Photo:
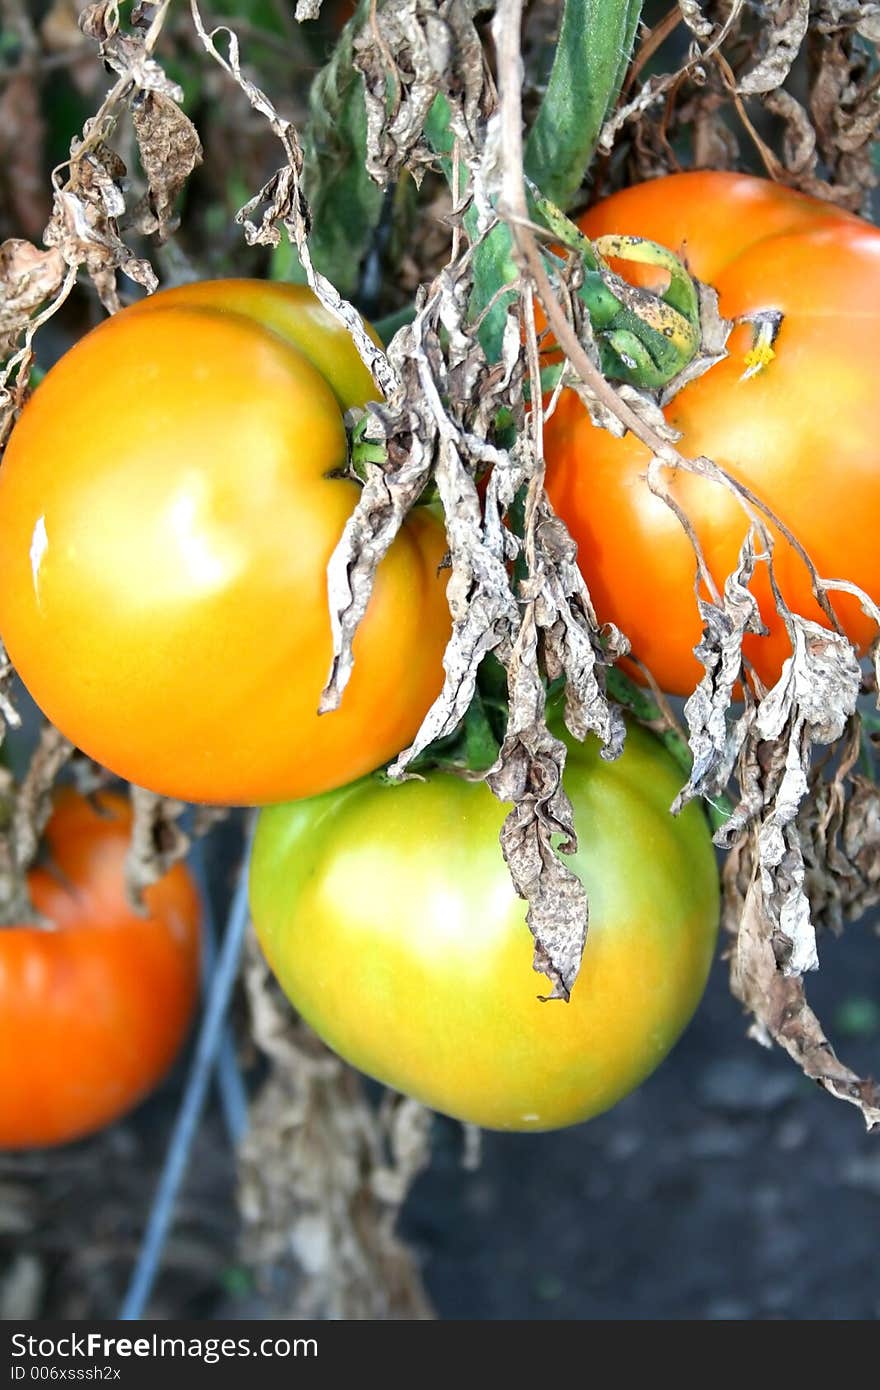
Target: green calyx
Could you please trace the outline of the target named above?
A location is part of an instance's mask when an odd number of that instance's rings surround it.
[[[607,378],[651,390],[662,388],[677,376],[698,353],[701,341],[699,301],[696,285],[681,260],[664,246],[635,236],[609,235],[592,241],[557,207],[534,188],[530,189],[534,213],[558,242],[581,257],[584,267],[583,281],[578,293],[588,311],[599,352],[601,369]],[[632,285],[608,266],[609,259],[657,267],[669,276],[665,288],[654,291]]]

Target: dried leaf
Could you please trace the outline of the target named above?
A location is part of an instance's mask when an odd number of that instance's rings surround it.
[[[367,116],[367,169],[382,187],[396,178],[404,165],[417,175],[419,166],[435,161],[433,151],[425,144],[424,131],[428,115],[439,92],[456,92],[455,106],[466,129],[476,131],[483,88],[483,51],[466,0],[396,0],[395,4],[378,9],[371,24],[363,27],[354,44],[354,65],[363,73]],[[389,84],[393,94],[389,101]]]
[[[694,652],[706,671],[684,708],[693,763],[689,781],[674,803],[673,812],[677,814],[688,801],[700,795],[711,800],[725,790],[754,717],[754,706],[749,698],[743,714],[728,726],[728,713],[733,702],[734,691],[742,676],[742,641],[746,633],[758,633],[767,631],[761,620],[756,599],[748,587],[754,571],[755,561],[754,539],[751,530],[741,548],[737,569],[726,579],[722,603],[717,605],[698,595],[697,602],[704,625],[703,637]]]
[[[783,139],[783,159],[786,172],[794,176],[791,182],[818,195],[822,185],[815,173],[817,160],[816,135],[807,112],[791,93],[781,89],[766,93],[764,107],[785,122],[785,129]],[[809,176],[805,181],[804,174]]]
[[[128,34],[119,30],[118,4],[114,3],[101,3],[90,6],[82,15],[80,25],[84,33],[98,42],[102,60],[125,81],[143,92],[159,92],[176,102],[183,101],[183,92],[180,85],[168,79],[161,66],[152,56],[148,42],[149,34]]]
[[[682,18],[687,26],[696,37],[702,39],[708,39],[712,34],[714,27],[713,23],[705,17],[699,0],[679,0],[678,7]]]
[[[114,151],[101,141],[89,150],[84,142],[75,141],[72,148],[70,177],[66,186],[55,189],[53,214],[44,236],[45,245],[58,248],[66,264],[73,268],[84,265],[94,282],[104,307],[111,313],[117,312],[120,306],[116,285],[116,269],[152,293],[159,283],[148,261],[135,256],[120,238],[117,224],[126,207],[119,181],[125,173],[125,165]]]
[[[811,779],[810,792],[798,816],[798,829],[806,867],[806,885],[814,923],[839,932],[846,921],[857,919],[880,900],[880,788],[866,777],[851,772],[852,761],[859,754],[859,721],[854,721],[853,751],[847,768],[845,755],[831,782],[818,775]]]
[[[856,707],[860,682],[860,668],[850,645],[844,638],[794,614],[791,618],[794,655],[785,662],[780,680],[761,702],[755,716],[756,737],[785,748],[784,764],[776,781],[757,837],[763,902],[777,929],[776,949],[786,974],[796,975],[818,967],[814,929],[805,887],[805,863],[795,820],[809,790],[808,775],[813,744],[829,744],[840,738]]]
[[[58,773],[73,752],[72,746],[50,725],[45,725],[20,788],[16,789],[12,775],[6,768],[0,768],[0,927],[25,923],[50,929],[52,925],[33,908],[27,883],[27,873],[38,853],[42,832],[51,813],[53,786]],[[12,710],[7,706],[7,716]]]
[[[759,60],[738,82],[738,90],[743,96],[776,91],[786,79],[799,52],[808,28],[810,13],[810,0],[778,0],[773,9],[770,26],[761,31],[767,47]]]
[[[14,812],[12,837],[14,842],[17,867],[24,873],[37,857],[41,836],[52,810],[52,795],[58,774],[74,753],[73,745],[51,724],[45,724],[18,792]]]
[[[499,759],[500,766],[486,777],[488,784],[499,799],[514,803],[501,830],[501,847],[517,893],[528,902],[527,920],[535,940],[533,968],[548,977],[553,988],[548,998],[568,1000],[580,966],[587,931],[588,909],[585,890],[580,880],[558,855],[573,853],[577,847],[571,804],[561,784],[567,749],[546,727],[544,687],[537,675],[537,633],[533,604],[526,607],[508,669],[510,708],[507,732]]]
[[[679,8],[685,21],[697,40],[691,47],[687,61],[674,72],[649,77],[642,85],[636,96],[619,109],[604,126],[598,144],[599,152],[610,154],[620,132],[627,123],[642,116],[665,95],[679,86],[684,77],[702,75],[704,63],[718,52],[737,24],[744,0],[733,0],[723,23],[716,28],[704,18],[697,0],[679,0]],[[700,39],[706,43],[705,49],[700,46]]]
[[[731,985],[734,994],[755,1016],[759,1026],[758,1039],[770,1038],[782,1046],[808,1076],[833,1095],[858,1107],[869,1130],[880,1126],[880,1090],[871,1079],[863,1079],[839,1062],[816,1017],[805,1000],[802,981],[779,973],[773,945],[774,921],[766,907],[760,877],[753,877],[740,907],[735,909],[738,930],[731,956]],[[731,889],[731,871],[725,873],[726,888]],[[742,866],[734,857],[728,864],[741,870]],[[736,902],[738,894],[734,884],[732,895]]]
[[[250,1126],[241,1148],[239,1202],[244,1223],[244,1253],[265,1283],[264,1296],[283,1316],[336,1318],[423,1319],[432,1315],[411,1254],[395,1235],[396,1216],[408,1190],[429,1159],[430,1113],[415,1102],[388,1095],[377,1113],[367,1102],[356,1073],[334,1056],[291,1013],[256,946],[251,943],[245,977],[254,1039],[269,1061],[269,1074],[251,1108]]]
[[[12,702],[11,695],[11,688],[15,673],[4,644],[0,638],[0,744],[4,740],[9,727],[16,728],[20,727],[21,719]]]
[[[175,201],[190,174],[202,161],[202,148],[196,129],[174,100],[158,91],[150,91],[132,105],[132,119],[143,167],[147,176],[149,205],[155,219],[154,227],[142,227],[142,230],[155,230],[160,241],[167,239],[175,225],[172,214]]]
[[[816,0],[814,22],[819,32],[835,34],[842,30],[853,30],[871,42],[880,43],[880,4],[872,3],[868,0]]]
[[[58,292],[63,282],[65,266],[60,253],[54,249],[43,251],[23,240],[11,239],[0,244],[0,359],[5,358],[17,342],[30,318],[43,303]]]
[[[130,796],[133,812],[132,832],[126,859],[126,889],[129,900],[136,910],[144,911],[143,895],[144,889],[156,882],[176,863],[184,858],[189,850],[190,838],[178,823],[186,808],[185,803],[168,800],[150,791],[131,785]]]

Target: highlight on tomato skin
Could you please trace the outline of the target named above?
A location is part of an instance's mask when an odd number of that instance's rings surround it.
[[[718,875],[708,823],[695,803],[675,819],[668,809],[680,786],[681,772],[659,741],[631,726],[622,758],[606,763],[594,738],[585,746],[570,740],[565,784],[573,805],[580,849],[570,862],[588,890],[590,925],[582,965],[569,1003],[539,1001],[547,981],[532,969],[533,941],[525,922],[526,904],[517,897],[497,841],[506,810],[483,784],[439,773],[388,788],[373,779],[303,802],[267,808],[259,817],[250,875],[250,901],[255,930],[268,962],[293,1005],[326,1043],[356,1068],[437,1110],[487,1128],[537,1131],[569,1126],[603,1112],[640,1084],[665,1058],[699,1004],[713,956],[719,913]]]
[[[431,508],[416,509],[379,566],[374,593],[354,642],[354,672],[337,711],[317,716],[332,654],[326,568],[359,496],[358,483],[340,475],[348,456],[343,411],[376,393],[346,329],[301,287],[236,280],[190,285],[157,294],[104,322],[75,345],[41,382],[11,435],[0,474],[0,631],[17,671],[40,708],[71,741],[125,780],[175,798],[218,804],[262,804],[340,786],[389,760],[411,740],[443,683],[442,658],[450,628],[442,563],[446,533]]]
[[[199,995],[199,904],[196,886],[181,863],[145,891],[146,914],[136,914],[125,897],[125,863],[132,818],[128,800],[119,794],[99,792],[94,805],[68,787],[58,791],[46,833],[46,857],[27,877],[35,910],[52,924],[51,929],[26,923],[0,928],[0,1149],[16,1150],[65,1144],[94,1133],[131,1110],[163,1080],[186,1039]]]
[[[666,419],[682,434],[675,447],[687,457],[708,456],[747,486],[802,543],[824,578],[846,577],[875,600],[880,599],[880,553],[875,540],[880,520],[880,397],[875,389],[880,361],[880,231],[853,215],[765,180],[729,173],[699,172],[666,176],[613,195],[586,213],[579,226],[593,238],[614,232],[650,238],[683,255],[694,274],[717,288],[721,314],[734,320],[757,310],[777,309],[784,315],[772,358],[762,370],[746,376],[754,332],[747,322],[733,329],[727,358],[681,390],[665,408]],[[572,532],[599,620],[617,623],[663,690],[689,695],[703,672],[693,653],[703,630],[694,597],[696,563],[691,545],[673,511],[644,483],[651,452],[630,434],[619,440],[592,424],[574,392],[564,392],[544,431],[548,493]],[[732,493],[707,479],[666,469],[661,481],[690,518],[719,591],[735,567],[750,521]],[[747,635],[743,652],[766,686],[777,680],[791,646],[773,597],[766,564],[758,562],[751,585],[770,635]],[[788,608],[826,626],[827,619],[813,597],[808,569],[772,524],[774,570]],[[864,651],[877,629],[849,594],[831,594],[831,602],[853,644]]]

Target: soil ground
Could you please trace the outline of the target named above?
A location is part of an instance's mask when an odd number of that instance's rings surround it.
[[[404,1230],[422,1256],[426,1281],[440,1317],[474,1319],[873,1319],[880,1316],[880,1272],[876,1256],[880,1217],[880,1134],[868,1135],[856,1110],[833,1100],[805,1079],[778,1049],[767,1051],[745,1037],[745,1020],[727,988],[726,967],[718,961],[699,1013],[670,1058],[644,1086],[606,1115],[572,1130],[535,1136],[485,1134],[481,1169],[462,1172],[459,1127],[438,1120],[433,1167],[421,1178],[406,1208]],[[823,968],[811,983],[810,998],[847,1061],[870,1072],[880,1068],[880,943],[866,923],[823,943]]]

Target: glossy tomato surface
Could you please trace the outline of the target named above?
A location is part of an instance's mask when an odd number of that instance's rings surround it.
[[[96,809],[69,789],[59,793],[47,831],[45,861],[28,875],[34,908],[54,925],[52,930],[26,924],[0,928],[0,1149],[15,1149],[60,1144],[94,1132],[132,1108],[156,1086],[171,1065],[187,1033],[198,994],[199,974],[198,899],[187,869],[177,864],[160,882],[145,890],[146,916],[136,915],[126,901],[123,870],[132,817],[126,798],[101,792]]]
[[[268,960],[290,1000],[327,1043],[361,1070],[440,1111],[490,1128],[539,1131],[574,1124],[608,1108],[642,1081],[666,1057],[701,998],[713,952],[718,918],[717,870],[706,820],[694,804],[677,820],[668,813],[682,776],[660,744],[638,728],[630,728],[623,757],[611,764],[600,759],[597,743],[571,745],[565,783],[574,807],[580,849],[571,862],[590,894],[591,920],[582,966],[569,1002],[540,1002],[547,980],[532,969],[533,942],[497,842],[505,811],[484,785],[440,774],[386,788],[373,778],[311,801],[266,809],[260,815],[249,885],[254,925]]]
[[[677,394],[664,413],[682,435],[676,447],[687,456],[707,455],[748,486],[804,544],[822,576],[852,580],[876,600],[880,597],[880,405],[880,232],[860,219],[766,181],[727,173],[690,173],[666,177],[624,191],[595,206],[580,222],[591,238],[614,232],[648,237],[684,255],[693,273],[718,289],[721,313],[731,319],[762,309],[784,314],[772,361],[756,375],[743,379],[753,331],[747,323],[733,330],[728,357]],[[616,622],[626,632],[636,653],[668,692],[688,694],[703,672],[692,653],[702,631],[694,595],[695,563],[692,548],[672,510],[650,492],[644,480],[651,452],[631,435],[619,440],[592,425],[574,393],[565,393],[545,431],[549,496],[572,530],[600,620]],[[701,478],[664,470],[668,491],[690,516],[719,591],[735,565],[749,525],[744,511],[727,490]],[[766,564],[758,564],[752,586],[771,635],[747,637],[744,651],[766,684],[775,681],[791,648],[772,596]],[[777,532],[773,561],[783,595],[793,611],[822,622],[805,565]],[[831,596],[850,638],[861,647],[871,642],[876,630],[852,597]]]
[[[11,437],[0,473],[0,633],[22,678],[40,707],[71,740],[122,777],[168,795],[204,802],[257,803],[310,794],[347,782],[389,759],[411,738],[440,687],[449,618],[439,566],[446,547],[442,527],[430,509],[417,508],[379,568],[375,591],[355,642],[355,670],[339,710],[319,717],[316,711],[331,657],[326,565],[358,497],[357,483],[332,475],[347,462],[343,411],[377,394],[346,332],[302,287],[227,280],[181,287],[125,310],[86,336],[53,368],[26,407]]]

